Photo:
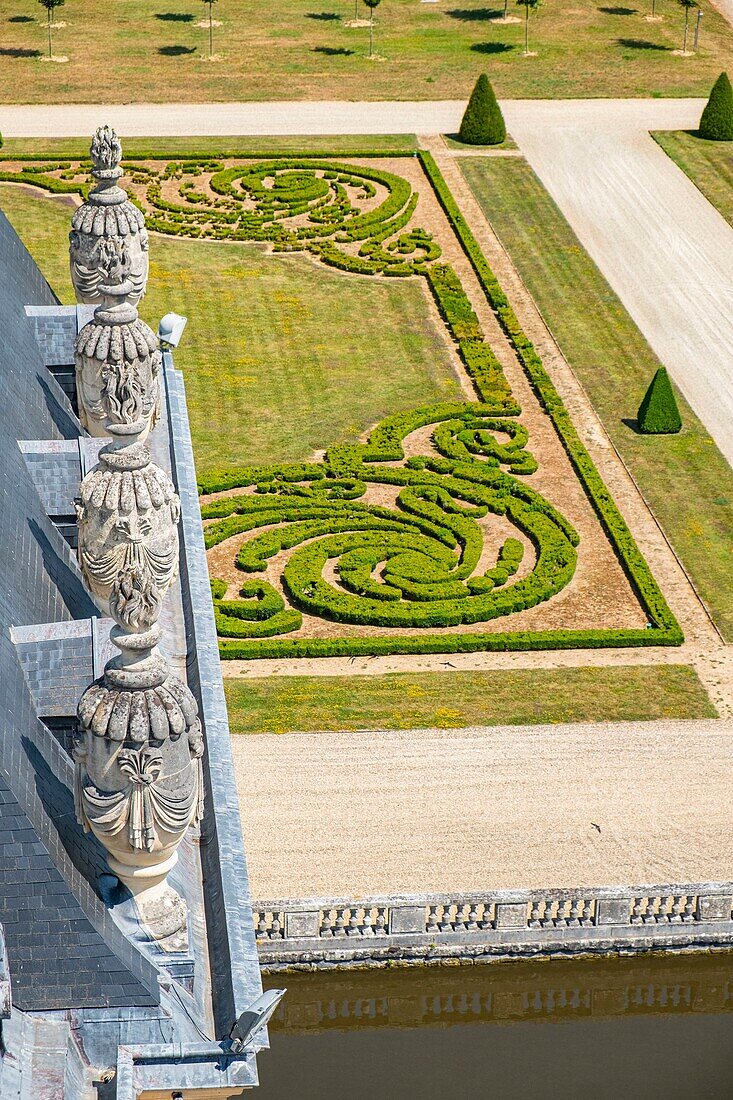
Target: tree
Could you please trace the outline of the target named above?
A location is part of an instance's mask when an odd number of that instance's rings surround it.
[[[673,434],[681,431],[682,423],[678,407],[666,369],[661,366],[655,374],[638,410],[637,421],[638,430],[645,434]]]
[[[733,89],[726,72],[722,72],[713,86],[708,102],[703,111],[699,126],[699,137],[710,140],[733,140]]]
[[[370,32],[370,38],[369,57],[374,58],[373,41],[373,29],[374,11],[382,0],[363,0],[370,10],[370,20],[369,24]]]
[[[524,56],[530,56],[529,46],[528,34],[529,28],[529,17],[530,11],[535,12],[539,9],[541,0],[517,0],[517,3],[525,8],[525,43]]]
[[[459,140],[467,144],[478,145],[493,145],[502,143],[507,135],[502,113],[487,75],[481,74],[472,92],[462,119],[459,131]]]
[[[213,57],[213,4],[217,0],[203,0],[204,3],[208,5],[209,11],[209,57]]]
[[[52,17],[54,10],[64,4],[66,0],[37,0],[46,11],[47,15],[48,45],[48,58],[52,59]]]
[[[688,27],[690,10],[694,7],[698,6],[695,0],[677,0],[684,9],[685,13],[684,33],[683,42],[682,53],[687,54],[687,49]]]

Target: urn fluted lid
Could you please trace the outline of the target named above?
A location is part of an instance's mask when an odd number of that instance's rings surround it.
[[[171,480],[163,469],[151,461],[149,449],[143,444],[120,451],[108,446],[100,450],[98,464],[85,476],[80,488],[80,503],[83,509],[97,510],[102,508],[109,512],[129,515],[135,512],[144,513],[170,506],[172,524],[177,523],[180,507],[179,499]]]
[[[77,715],[83,729],[109,740],[141,744],[147,741],[163,741],[169,738],[175,740],[186,734],[190,742],[196,742],[201,735],[197,704],[190,690],[179,678],[169,674],[158,686],[137,690],[115,686],[108,681],[115,678],[106,674],[87,688],[78,704]]]

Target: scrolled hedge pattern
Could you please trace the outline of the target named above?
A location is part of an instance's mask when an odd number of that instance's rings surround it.
[[[218,499],[202,507],[207,548],[239,534],[250,534],[237,553],[236,565],[248,574],[262,574],[276,555],[287,553],[281,581],[292,605],[305,614],[350,625],[425,629],[475,624],[531,607],[550,598],[568,584],[576,567],[578,534],[546,499],[504,469],[529,470],[532,463],[526,430],[520,425],[494,416],[492,406],[454,403],[417,409],[379,424],[366,444],[353,446],[349,454],[350,476],[343,476],[343,448],[333,448],[322,464],[299,468],[295,482],[288,467],[253,467],[239,482],[253,491]],[[267,618],[260,608],[266,601],[273,614],[282,613],[281,597],[266,583],[243,588],[251,598],[244,606],[221,600],[221,585],[214,582],[219,625],[224,614],[240,619]],[[401,441],[415,429],[430,424],[436,453],[406,463]],[[503,524],[494,533],[493,565],[477,575],[477,568],[485,552],[485,527],[478,522],[492,515],[510,523],[521,538],[502,536]],[[394,486],[395,506],[369,503],[369,487]],[[219,634],[240,638],[253,636],[229,622]],[[254,646],[236,651],[255,654]]]
[[[248,492],[204,505],[207,546],[249,532],[237,556],[237,565],[250,575],[267,570],[275,554],[287,555],[280,580],[293,608],[263,576],[243,583],[237,600],[225,600],[226,584],[216,579],[212,586],[222,657],[307,656],[679,644],[683,634],[584,445],[533,344],[529,341],[430,153],[419,152],[420,163],[540,403],[550,417],[590,501],[649,620],[648,629],[434,633],[429,630],[485,622],[547,600],[567,585],[575,570],[577,535],[564,517],[524,481],[538,468],[520,409],[455,270],[440,261],[440,244],[412,222],[419,198],[406,180],[384,170],[327,156],[248,157],[226,166],[227,154],[127,163],[131,197],[145,210],[150,228],[170,235],[269,242],[274,251],[307,251],[339,269],[365,275],[424,276],[480,401],[423,407],[383,419],[365,444],[332,446],[323,462],[226,469],[204,479],[200,490],[208,494],[241,487]],[[0,169],[0,181],[23,182],[57,193],[87,193],[87,161],[28,159],[19,170]],[[359,627],[403,628],[400,633],[329,638],[283,637],[301,628],[303,613]],[[513,526],[517,534],[497,540],[491,564],[476,576],[488,517]],[[404,458],[402,442],[411,432],[431,424],[432,452]],[[369,495],[378,484],[395,486],[395,506],[370,504]]]
[[[219,240],[268,241],[276,252],[308,251],[328,264],[350,272],[404,277],[425,273],[426,265],[440,258],[440,245],[423,229],[411,225],[418,199],[407,180],[388,171],[325,159],[288,157],[262,160],[241,159],[237,165],[227,166],[215,158],[188,158],[160,164],[126,162],[131,197],[145,212],[149,229],[169,235]],[[52,192],[88,194],[88,163],[83,161],[25,162],[20,171],[0,171],[0,181],[25,182]]]
[[[224,600],[227,584],[219,578],[212,578],[211,585],[217,633],[222,638],[258,638],[284,634],[297,629],[302,625],[302,617],[297,610],[286,609],[282,596],[267,581],[248,581],[240,587],[240,600]]]

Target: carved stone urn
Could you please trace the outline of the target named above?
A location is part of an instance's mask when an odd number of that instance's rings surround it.
[[[75,342],[75,359],[79,416],[83,425],[92,436],[100,437],[106,435],[101,396],[110,373],[136,380],[144,379],[148,405],[144,412],[149,428],[153,428],[158,412],[158,376],[161,360],[155,333],[138,317],[137,304],[144,294],[148,275],[148,237],[143,214],[129,199],[126,192],[118,186],[122,148],[115,131],[103,126],[96,131],[90,148],[95,184],[87,201],[74,212],[70,237],[70,260],[71,276],[78,302],[96,306],[94,319],[79,332]]]
[[[119,401],[119,416],[131,411],[134,403],[136,415],[144,421],[144,435],[154,427],[159,415],[159,375],[162,359],[155,334],[138,316],[135,306],[125,306],[115,311],[97,310],[94,319],[82,328],[75,341],[75,359],[78,406],[82,422],[92,436],[102,437],[108,434],[103,398],[106,394],[110,402]]]
[[[111,633],[111,640],[121,653],[107,663],[103,676],[86,689],[77,707],[80,728],[75,747],[75,804],[78,819],[86,830],[91,830],[106,849],[109,868],[132,894],[141,920],[150,935],[165,949],[176,950],[186,945],[187,906],[165,879],[177,862],[177,849],[188,827],[200,821],[203,795],[201,769],[203,742],[196,701],[187,686],[171,673],[157,646],[162,632],[157,622],[162,599],[146,568],[134,564],[119,571],[113,584],[108,606],[116,624]]]
[[[136,304],[144,296],[148,273],[148,237],[143,212],[130,201],[126,192],[117,183],[123,173],[121,166],[122,146],[114,130],[105,126],[97,129],[91,143],[92,176],[95,182],[87,200],[74,212],[70,237],[70,260],[71,278],[78,301],[90,305],[102,305],[109,308],[126,302]]]
[[[153,462],[145,440],[158,416],[160,356],[154,333],[138,318],[136,304],[144,290],[147,273],[147,240],[141,216],[117,185],[121,148],[113,130],[97,130],[91,150],[97,187],[75,215],[71,243],[72,276],[80,300],[99,302],[93,320],[78,333],[75,347],[80,418],[92,435],[111,437],[99,453],[98,464],[84,477],[77,502],[79,560],[84,580],[99,606],[116,620],[110,638],[121,654],[108,662],[103,675],[85,691],[78,705],[79,733],[75,746],[75,802],[78,819],[106,848],[110,870],[132,894],[142,926],[165,950],[179,950],[187,944],[187,905],[166,881],[187,828],[200,820],[203,794],[201,773],[202,733],[195,700],[187,686],[172,673],[157,647],[161,634],[158,618],[162,599],[178,573],[180,500],[167,473]]]
[[[76,504],[78,528],[78,551],[81,570],[88,587],[102,610],[111,612],[110,598],[119,572],[132,567],[144,570],[162,598],[176,577],[179,563],[179,545],[177,525],[180,512],[180,502],[168,475],[152,461],[148,447],[138,440],[125,446],[124,436],[115,435],[115,439],[100,450],[98,463],[84,478]]]

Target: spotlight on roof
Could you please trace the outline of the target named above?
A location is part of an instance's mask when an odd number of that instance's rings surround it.
[[[267,991],[253,1002],[239,1017],[232,1028],[230,1035],[232,1053],[239,1053],[252,1045],[256,1037],[266,1026],[287,990],[272,989]]]
[[[165,315],[159,323],[158,336],[163,349],[177,348],[187,323],[187,317],[171,312]]]

